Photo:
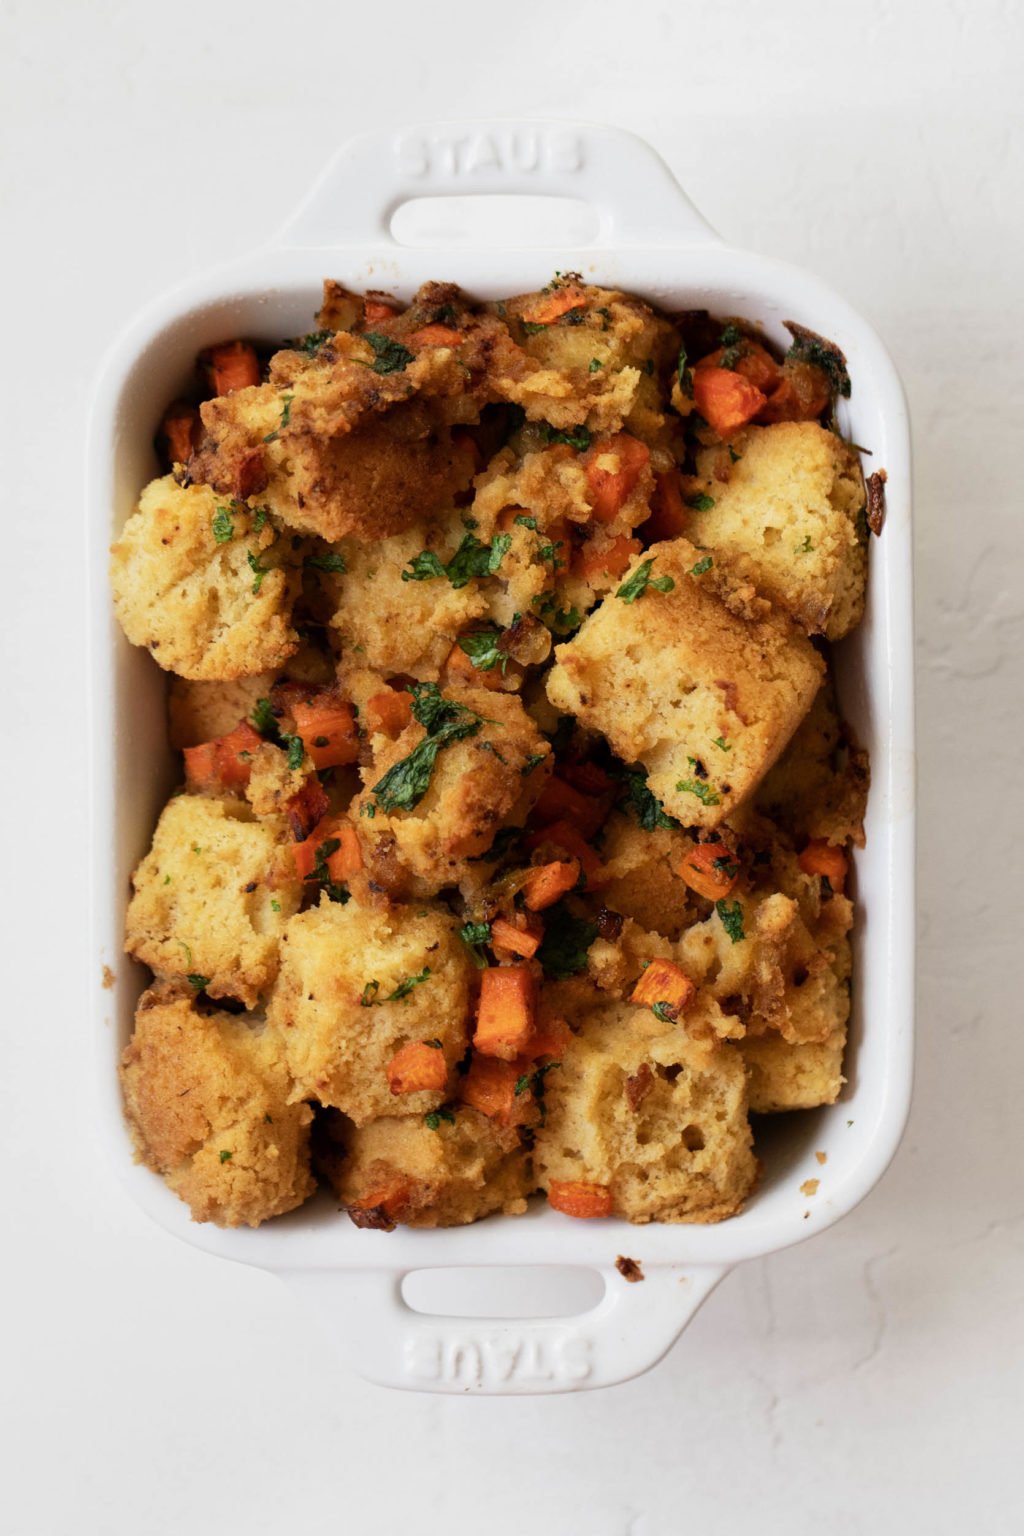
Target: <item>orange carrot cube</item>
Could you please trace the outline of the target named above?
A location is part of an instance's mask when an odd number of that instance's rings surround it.
[[[830,845],[824,838],[810,841],[798,857],[798,865],[803,872],[809,875],[827,877],[833,890],[839,894],[843,894],[848,868],[848,860],[842,848]]]
[[[568,284],[545,294],[540,294],[525,307],[522,317],[529,324],[550,325],[572,310],[584,306],[588,300],[585,291],[576,284]]]
[[[674,1018],[682,1011],[696,992],[695,985],[682,969],[670,960],[658,958],[649,964],[636,984],[631,995],[631,1001],[652,1007],[661,1006],[666,1015]]]
[[[481,1054],[511,1060],[526,1050],[533,1031],[535,1007],[535,989],[532,973],[524,966],[504,966],[485,970],[481,977],[481,987],[473,1045]]]
[[[387,1065],[386,1074],[392,1094],[398,1095],[424,1091],[443,1092],[447,1085],[448,1069],[443,1050],[424,1041],[414,1041],[406,1044],[398,1050]]]
[[[535,1100],[528,1082],[533,1070],[532,1062],[521,1057],[508,1061],[474,1053],[468,1071],[460,1082],[459,1096],[462,1101],[502,1126],[525,1125],[535,1118]]]
[[[453,328],[440,324],[430,324],[415,331],[408,338],[410,345],[414,347],[430,346],[435,347],[455,347],[461,345],[464,339],[463,334]]]
[[[210,388],[215,396],[224,396],[242,388],[258,385],[260,381],[260,365],[254,348],[246,342],[235,340],[206,349],[200,357]]]
[[[396,740],[412,721],[411,694],[390,688],[372,696],[367,700],[366,711],[368,729],[373,733],[379,732],[387,735]]]
[[[654,494],[651,503],[651,515],[643,526],[644,535],[652,542],[674,539],[685,533],[688,521],[688,512],[683,500],[679,474],[676,470],[656,477]]]
[[[496,950],[506,951],[520,958],[532,959],[540,946],[542,934],[518,928],[515,923],[503,918],[495,918],[491,924],[491,941]]]
[[[324,692],[304,701],[296,700],[291,707],[297,733],[317,770],[354,763],[359,756],[359,739],[353,705],[330,692]]]
[[[555,1209],[567,1215],[584,1219],[606,1217],[612,1215],[612,1196],[609,1187],[597,1183],[582,1181],[562,1181],[550,1180],[547,1193],[548,1203]]]
[[[725,844],[708,842],[695,844],[675,865],[677,873],[688,886],[706,899],[714,901],[728,896],[738,881],[740,871],[738,861]]]
[[[590,583],[603,575],[614,579],[622,575],[634,557],[642,548],[640,540],[623,535],[601,550],[596,550],[586,543],[577,551],[573,561],[574,573]]]
[[[693,372],[694,398],[697,409],[716,433],[722,437],[729,437],[753,419],[767,402],[763,392],[738,372],[717,367],[699,367]]]
[[[263,743],[263,739],[246,720],[225,735],[183,751],[187,784],[194,789],[217,787],[224,789],[242,789],[249,783],[253,756]]]
[[[620,433],[595,441],[584,455],[583,462],[593,517],[599,521],[608,523],[613,521],[637,483],[649,460],[649,451],[646,444],[626,433]]]
[[[576,886],[580,877],[581,867],[578,859],[570,857],[567,861],[554,861],[533,867],[522,887],[526,907],[532,912],[539,912],[552,905]]]

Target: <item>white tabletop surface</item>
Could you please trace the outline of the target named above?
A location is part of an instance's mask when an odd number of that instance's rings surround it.
[[[1021,534],[1022,6],[996,0],[722,1],[360,5],[299,0],[177,0],[176,4],[7,0],[0,12],[4,476],[3,1036],[0,1105],[5,1211],[0,1528],[4,1536],[202,1536],[317,1531],[653,1536],[675,1533],[1004,1533],[1024,1530],[1024,1091],[1021,928],[1024,568]],[[908,1135],[886,1180],[853,1216],[808,1244],[733,1273],[654,1373],[613,1391],[550,1399],[473,1401],[389,1393],[354,1380],[330,1360],[312,1322],[275,1277],[210,1259],[152,1227],[114,1183],[97,1144],[86,995],[93,982],[86,938],[81,460],[90,379],[111,332],[171,281],[263,242],[338,141],[364,126],[474,113],[608,119],[650,138],[710,221],[734,243],[810,266],[846,294],[888,340],[907,386],[915,426],[922,823],[918,1089]]]

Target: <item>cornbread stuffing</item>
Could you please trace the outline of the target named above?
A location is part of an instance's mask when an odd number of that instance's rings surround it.
[[[756,1117],[830,1104],[841,1094],[851,979],[849,848],[862,845],[869,764],[840,717],[827,650],[863,616],[871,528],[857,449],[839,434],[835,403],[851,391],[842,353],[798,324],[784,356],[750,326],[697,311],[662,314],[637,297],[559,273],[543,290],[481,305],[450,284],[428,283],[408,302],[327,282],[314,331],[270,346],[233,337],[199,354],[194,389],[169,405],[155,437],[163,462],[111,550],[113,603],[125,635],[169,674],[168,739],[182,770],[132,880],[125,949],[152,972],[120,1070],[136,1154],[205,1222],[254,1225],[301,1205],[320,1184],[359,1228],[438,1227],[524,1211],[535,1193],[566,1218],[711,1223],[739,1213],[757,1184]]]

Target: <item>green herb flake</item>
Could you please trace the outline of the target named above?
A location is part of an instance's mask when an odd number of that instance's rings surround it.
[[[507,669],[509,657],[500,647],[502,632],[498,630],[486,630],[459,637],[458,646],[469,658],[475,668],[484,671],[489,671],[500,665],[503,676]]]
[[[680,348],[677,363],[677,378],[680,391],[686,398],[692,399],[694,394],[693,377],[689,365],[685,346]]]
[[[715,500],[705,493],[699,493],[692,496],[685,498],[685,504],[692,509],[701,512],[706,512],[712,510],[715,505]]]
[[[514,523],[534,531],[538,531],[538,525],[536,517],[525,514],[517,514],[514,519]]]
[[[599,933],[597,925],[585,919],[575,917],[564,902],[559,902],[546,911],[544,937],[536,955],[549,979],[562,980],[584,971],[587,965],[587,952]]]
[[[194,990],[198,992],[202,991],[209,985],[210,979],[209,977],[196,973],[188,973],[187,980]]]
[[[231,1150],[225,1150],[221,1149],[219,1153],[219,1158],[221,1165],[232,1159],[233,1154]]]
[[[251,550],[247,550],[247,561],[254,578],[252,588],[252,595],[258,595],[261,589],[264,578],[269,572],[269,568],[262,565],[258,556]]]
[[[805,554],[811,552],[814,547],[813,543],[809,535],[806,536],[801,544],[797,546],[795,552],[798,554]]]
[[[230,508],[226,506],[217,506],[212,521],[212,529],[216,542],[220,544],[228,542],[233,538],[235,529],[232,521]]]
[[[733,944],[740,942],[745,938],[743,922],[743,910],[739,901],[728,901],[720,898],[715,904],[716,911],[728,936]]]
[[[435,1131],[439,1130],[442,1121],[451,1124],[455,1124],[455,1115],[449,1108],[445,1107],[428,1113],[424,1116],[424,1123],[430,1130]]]
[[[636,818],[641,828],[646,831],[653,831],[660,828],[677,829],[682,824],[666,813],[661,802],[651,791],[643,774],[638,771],[627,771],[623,777],[623,790],[621,802]]]
[[[343,555],[336,552],[308,556],[303,562],[306,567],[326,572],[341,574],[346,572],[347,566]]]
[[[532,755],[528,757],[520,771],[522,777],[527,777],[543,762],[549,754],[544,753]]]
[[[675,585],[674,579],[670,577],[652,578],[651,573],[654,563],[653,557],[641,563],[638,568],[616,592],[616,597],[628,604],[632,604],[645,593],[648,587],[664,593],[672,591]]]
[[[391,338],[375,332],[366,332],[363,338],[370,346],[375,357],[369,365],[377,374],[385,375],[404,370],[414,359],[414,354],[399,342]]]
[[[281,417],[277,428],[263,438],[263,443],[269,443],[275,441],[282,430],[289,426],[291,409],[294,398],[293,394],[288,393],[281,396],[282,404]]]
[[[713,744],[723,752],[728,752],[732,750],[732,745],[725,740],[722,736],[713,739]]]
[[[714,806],[721,803],[721,798],[710,786],[699,779],[687,778],[676,783],[676,792],[693,794],[704,806]]]
[[[491,926],[489,922],[470,923],[461,926],[458,931],[459,937],[469,950],[478,969],[488,969],[488,961],[482,950],[482,946],[489,944],[491,940]]]
[[[300,351],[311,357],[315,355],[323,345],[333,339],[334,333],[329,330],[319,330],[295,339],[290,344],[292,350]]]
[[[272,899],[270,904],[272,909],[275,913],[280,913],[282,910],[281,904],[277,899]]]
[[[546,423],[542,423],[542,430],[545,441],[550,444],[564,444],[570,446],[579,451],[584,451],[590,447],[593,434],[584,426],[580,426],[570,431],[559,430]]]
[[[276,737],[278,732],[277,722],[273,712],[269,698],[261,697],[257,701],[250,715],[250,721],[260,735]]]
[[[741,460],[742,456],[731,444],[728,445],[728,451],[731,463],[733,464],[737,463]]]
[[[429,580],[446,576],[455,591],[465,587],[471,579],[495,574],[512,543],[510,534],[499,534],[490,546],[483,543],[470,530],[464,536],[451,560],[444,564],[433,551],[423,551],[409,562],[409,569],[402,572],[402,581]]]
[[[667,1001],[658,1001],[651,1005],[651,1012],[662,1022],[673,1023],[678,1016],[678,1008]]]
[[[689,574],[692,577],[700,577],[713,567],[713,556],[707,555],[700,560],[690,569]]]
[[[600,370],[603,365],[600,359],[594,357],[590,362],[587,373],[592,374]]]
[[[296,771],[302,767],[305,756],[305,746],[301,736],[282,733],[281,739],[282,743],[287,745],[287,765],[290,771]]]
[[[429,733],[407,757],[394,764],[370,790],[378,805],[386,814],[396,809],[411,810],[427,791],[439,751],[446,745],[475,735],[486,719],[466,707],[443,698],[436,684],[423,683],[412,685],[414,717]]]

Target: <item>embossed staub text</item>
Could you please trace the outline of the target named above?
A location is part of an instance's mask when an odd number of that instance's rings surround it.
[[[402,175],[418,178],[440,177],[470,180],[487,176],[493,179],[573,174],[584,169],[584,151],[580,139],[570,132],[553,129],[499,129],[488,131],[409,133],[396,136],[394,147],[397,166]]]
[[[405,1374],[414,1381],[438,1383],[454,1387],[486,1389],[513,1384],[523,1385],[553,1383],[580,1384],[592,1374],[591,1341],[577,1334],[518,1335],[510,1330],[501,1333],[469,1332],[438,1334],[420,1331],[408,1336],[402,1349]]]

